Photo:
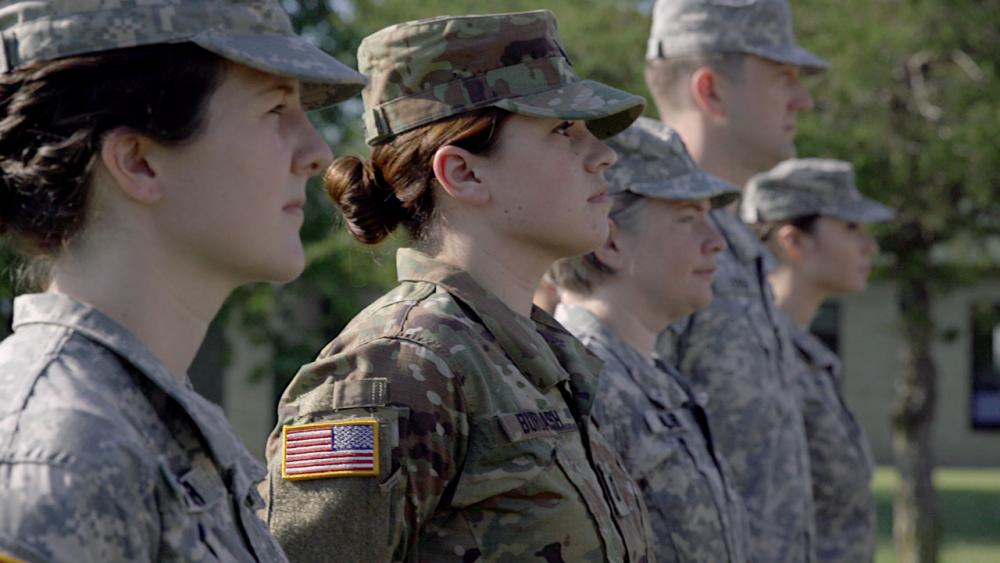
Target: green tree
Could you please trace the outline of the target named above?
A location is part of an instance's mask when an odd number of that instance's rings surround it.
[[[894,537],[901,562],[936,562],[942,529],[932,480],[933,456],[930,439],[936,396],[937,369],[930,346],[942,336],[931,317],[932,302],[957,286],[996,272],[996,264],[982,259],[984,244],[1000,235],[1000,214],[996,205],[996,189],[1000,179],[1000,104],[997,100],[997,50],[1000,45],[1000,2],[993,0],[941,2],[930,0],[844,0],[835,3],[801,0],[794,5],[798,31],[810,47],[831,60],[834,68],[813,88],[818,110],[804,120],[799,146],[801,154],[842,158],[854,162],[863,189],[900,210],[897,219],[880,231],[881,247],[892,263],[881,273],[898,286],[902,368],[896,379],[897,396],[892,409],[893,451],[902,482],[894,504]]]

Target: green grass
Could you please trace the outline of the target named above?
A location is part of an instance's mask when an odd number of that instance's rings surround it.
[[[943,521],[944,531],[940,562],[945,563],[1000,563],[1000,469],[938,469],[935,473],[935,479]],[[889,563],[897,561],[892,542],[892,498],[899,479],[895,470],[889,467],[880,467],[875,474],[874,485],[878,516],[878,541],[876,555],[876,563]]]

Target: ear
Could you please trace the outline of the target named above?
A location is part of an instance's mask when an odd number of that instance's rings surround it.
[[[144,204],[155,204],[162,196],[162,190],[157,177],[147,158],[152,141],[139,134],[124,128],[118,128],[108,133],[102,142],[100,154],[103,165],[125,195],[131,199]]]
[[[803,260],[805,239],[804,234],[797,228],[791,225],[783,225],[777,229],[773,236],[778,249],[782,254],[781,258],[785,259],[793,263],[799,263]]]
[[[444,190],[452,197],[461,202],[473,205],[484,205],[490,200],[489,191],[476,172],[475,165],[476,157],[468,151],[451,145],[446,145],[441,147],[436,151],[432,161],[432,167],[435,177]]]
[[[711,67],[703,66],[696,70],[691,76],[689,84],[690,93],[695,104],[702,113],[714,118],[721,118],[726,116],[726,106],[720,93],[721,79]]]
[[[609,233],[608,237],[602,246],[592,252],[598,261],[616,272],[622,271],[625,266],[625,258],[621,248],[621,234],[615,222],[609,218]]]

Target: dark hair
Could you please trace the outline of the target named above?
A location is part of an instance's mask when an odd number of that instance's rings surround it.
[[[29,256],[52,256],[84,226],[91,189],[91,173],[105,133],[123,126],[163,144],[178,145],[192,139],[203,127],[206,102],[222,80],[223,59],[195,45],[188,43],[128,48],[39,63],[0,76],[0,233],[9,237],[18,251]]]
[[[460,114],[405,133],[373,148],[371,158],[363,160],[354,156],[340,157],[333,162],[324,175],[325,190],[342,212],[349,232],[364,244],[377,244],[403,223],[414,238],[422,238],[434,210],[433,187],[438,183],[431,168],[434,155],[441,146],[452,145],[477,154],[487,154],[495,147],[502,125],[511,114],[505,110],[491,107]]]
[[[683,108],[687,105],[687,90],[690,78],[699,68],[708,67],[718,74],[732,81],[741,80],[743,75],[743,65],[746,55],[738,52],[707,53],[706,54],[654,59],[647,61],[644,72],[646,83],[655,104],[661,115]]]
[[[775,232],[783,226],[790,225],[803,232],[813,234],[816,223],[821,215],[819,214],[811,214],[807,215],[774,221],[764,221],[752,224],[752,228],[762,241],[767,242]]]

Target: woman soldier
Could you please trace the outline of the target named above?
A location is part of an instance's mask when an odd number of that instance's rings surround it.
[[[253,511],[263,505],[252,484],[264,477],[265,469],[246,452],[220,410],[193,391],[186,373],[213,316],[236,286],[254,281],[291,281],[305,263],[299,237],[306,180],[327,166],[333,155],[303,113],[358,93],[365,79],[295,35],[277,0],[151,0],[140,2],[31,1],[5,2],[0,10],[2,37],[0,88],[0,227],[10,245],[25,254],[43,293],[16,298],[13,333],[0,347],[0,557],[38,561],[281,561],[285,556]]]
[[[325,185],[357,240],[376,244],[403,223],[415,238],[415,248],[401,250],[396,258],[400,285],[359,314],[319,356],[296,375],[281,399],[278,424],[269,444],[269,525],[293,559],[319,561],[648,561],[645,516],[634,487],[589,419],[599,363],[551,317],[531,306],[532,292],[555,259],[588,251],[606,238],[609,203],[603,172],[617,157],[600,139],[623,130],[643,110],[642,98],[576,77],[559,42],[554,16],[547,10],[514,14],[436,18],[393,25],[364,39],[358,51],[359,66],[372,80],[363,94],[371,160],[342,157],[326,172]]]
[[[639,486],[649,512],[656,558],[660,562],[746,562],[746,524],[744,508],[721,456],[716,456],[702,403],[688,389],[680,373],[654,356],[657,337],[669,324],[709,305],[716,256],[726,244],[709,217],[712,207],[732,200],[739,189],[697,169],[678,134],[658,121],[642,118],[624,132],[608,141],[620,159],[608,172],[612,199],[611,234],[605,244],[591,253],[558,261],[548,275],[560,288],[562,300],[555,317],[605,362],[594,403],[594,417]]]
[[[817,537],[816,554],[819,562],[851,562],[872,561],[875,544],[875,508],[870,486],[874,462],[866,439],[840,395],[841,363],[834,353],[808,330],[822,301],[835,294],[864,291],[878,245],[868,233],[865,225],[892,219],[894,211],[861,195],[856,188],[853,167],[847,162],[825,159],[787,160],[769,171],[751,178],[743,198],[742,213],[778,259],[769,276],[778,306],[783,312],[799,362],[796,381],[801,392],[813,487]]]

